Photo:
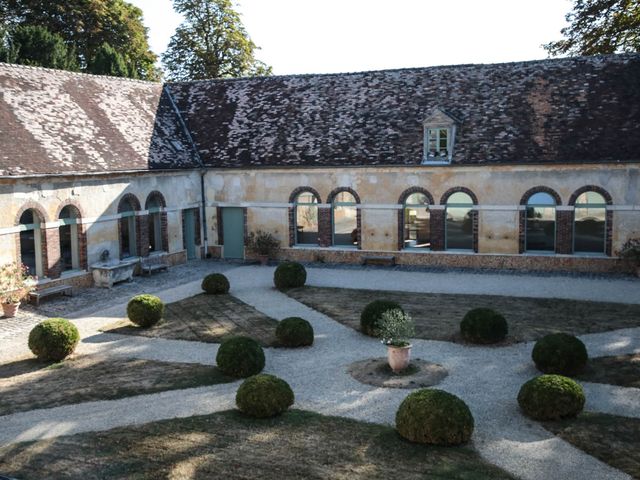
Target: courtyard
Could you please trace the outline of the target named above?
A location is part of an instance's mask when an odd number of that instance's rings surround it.
[[[385,478],[395,473],[414,478],[473,479],[640,478],[640,392],[638,381],[640,346],[640,284],[632,277],[526,274],[308,265],[306,286],[283,293],[273,288],[273,268],[207,260],[190,262],[146,279],[139,277],[108,290],[93,288],[43,303],[39,310],[28,306],[14,322],[2,318],[0,364],[0,474],[18,478]],[[475,430],[467,446],[439,447],[414,444],[402,439],[394,429],[397,407],[412,390],[378,387],[359,382],[347,372],[353,363],[386,355],[379,340],[360,334],[355,317],[373,297],[398,300],[417,321],[412,356],[443,366],[449,374],[436,386],[465,400],[475,418]],[[552,330],[577,334],[589,350],[589,366],[576,380],[585,388],[585,411],[575,419],[550,422],[533,421],[521,414],[516,399],[520,386],[538,373],[530,358],[533,341]],[[253,419],[235,410],[235,393],[240,382],[219,372],[215,361],[220,341],[235,334],[249,335],[265,347],[265,371],[286,380],[296,394],[293,409],[273,419]],[[35,322],[50,316],[69,317],[77,326],[83,339],[72,356],[59,363],[47,364],[36,361],[27,348],[27,335]],[[489,305],[503,312],[511,329],[505,342],[490,346],[468,345],[455,335],[457,325],[467,309]],[[132,295],[144,292],[159,296],[167,306],[160,324],[144,331],[126,322],[126,303]],[[278,321],[295,315],[311,322],[315,335],[313,346],[295,349],[278,346],[273,333]],[[232,286],[228,295],[203,296],[200,284],[205,273],[223,272]]]

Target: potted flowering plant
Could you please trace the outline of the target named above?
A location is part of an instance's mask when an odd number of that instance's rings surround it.
[[[14,262],[0,266],[0,299],[3,311],[5,317],[14,317],[17,311],[21,301],[28,293],[34,290],[37,282],[36,277],[30,276],[28,273],[27,267],[19,263]]]
[[[381,315],[378,332],[383,344],[387,345],[387,351],[388,362],[390,367],[394,373],[398,373],[408,367],[410,359],[411,347],[410,339],[414,334],[415,330],[414,323],[411,317],[399,309],[392,309],[386,311]]]
[[[630,238],[624,244],[619,252],[617,252],[618,256],[628,265],[631,270],[635,270],[636,275],[640,278],[640,238]]]
[[[269,259],[274,256],[280,246],[280,241],[272,234],[258,229],[256,232],[251,232],[248,237],[248,248],[252,253],[256,254],[262,265],[266,265]]]

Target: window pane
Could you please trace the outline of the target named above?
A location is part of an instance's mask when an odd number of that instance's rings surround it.
[[[346,191],[342,191],[337,194],[334,199],[334,203],[356,203],[354,196],[350,193]]]
[[[334,245],[357,245],[357,209],[353,207],[334,206],[333,211],[333,221]]]
[[[414,193],[410,195],[406,198],[405,204],[408,205],[428,205],[428,200],[425,194],[419,193]]]
[[[578,196],[576,200],[576,205],[583,204],[581,205],[588,204],[597,204],[602,205],[606,204],[604,197],[600,194],[596,192],[588,191],[590,192],[585,192]]]
[[[62,271],[65,271],[73,269],[73,261],[72,238],[72,225],[64,225],[59,227],[60,249],[60,255],[61,267]],[[62,213],[60,216],[62,217]]]
[[[526,250],[541,251],[555,251],[555,207],[528,207],[526,221]]]
[[[404,248],[430,248],[430,216],[427,207],[407,207],[404,211]]]
[[[546,205],[555,206],[556,204],[555,200],[550,194],[543,192],[539,192],[532,195],[527,202],[527,205]]]
[[[35,237],[36,230],[20,231],[20,246],[21,262],[27,267],[29,275],[36,275],[36,260]],[[39,230],[37,230],[38,234]]]
[[[28,208],[21,216],[20,220],[20,224],[26,225],[35,223],[34,221],[34,217],[35,217],[32,210]]]
[[[318,244],[318,208],[315,206],[297,206],[295,211],[296,227],[296,244]]]
[[[154,213],[148,216],[148,221],[149,249],[151,252],[158,251],[162,251],[161,226],[161,213]]]
[[[463,192],[457,192],[450,195],[446,203],[449,204],[473,205],[473,201],[469,195]]]
[[[574,248],[575,252],[605,253],[605,222],[606,210],[602,207],[576,207],[575,212]]]
[[[464,207],[448,207],[446,210],[446,249],[464,249],[473,250],[473,230],[471,213],[471,209]]]
[[[127,257],[132,255],[129,249],[130,241],[129,223],[128,218],[123,218],[121,221],[121,228],[120,232],[121,236],[121,245],[123,250],[121,257]]]
[[[317,203],[317,200],[315,196],[310,192],[301,192],[297,197],[295,201],[297,203]]]

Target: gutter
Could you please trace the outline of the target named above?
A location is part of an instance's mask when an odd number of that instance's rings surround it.
[[[169,86],[165,84],[163,89],[167,96],[182,129],[191,147],[193,156],[200,167],[201,210],[201,218],[202,226],[201,230],[203,238],[202,239],[206,259],[209,258],[208,247],[208,234],[206,212],[206,207],[207,203],[204,176],[206,176],[207,170],[200,156],[197,148],[189,130],[175,102],[171,92]]]

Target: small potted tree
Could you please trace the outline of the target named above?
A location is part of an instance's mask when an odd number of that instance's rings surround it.
[[[269,259],[273,257],[279,249],[280,241],[272,234],[258,229],[256,232],[251,232],[248,237],[248,250],[257,256],[260,261],[261,265],[266,265]]]
[[[381,316],[379,324],[379,336],[383,344],[387,345],[387,356],[389,365],[394,373],[399,373],[409,366],[411,351],[411,346],[410,339],[414,334],[415,330],[414,323],[411,317],[399,309],[392,309],[384,312]]]
[[[618,253],[619,258],[624,262],[625,262],[631,271],[635,271],[636,275],[640,278],[640,238],[631,238],[627,240]]]
[[[37,282],[35,277],[28,275],[27,267],[19,263],[14,262],[0,266],[0,299],[2,306],[4,317],[10,318],[15,316],[22,300],[28,293],[34,290]]]

